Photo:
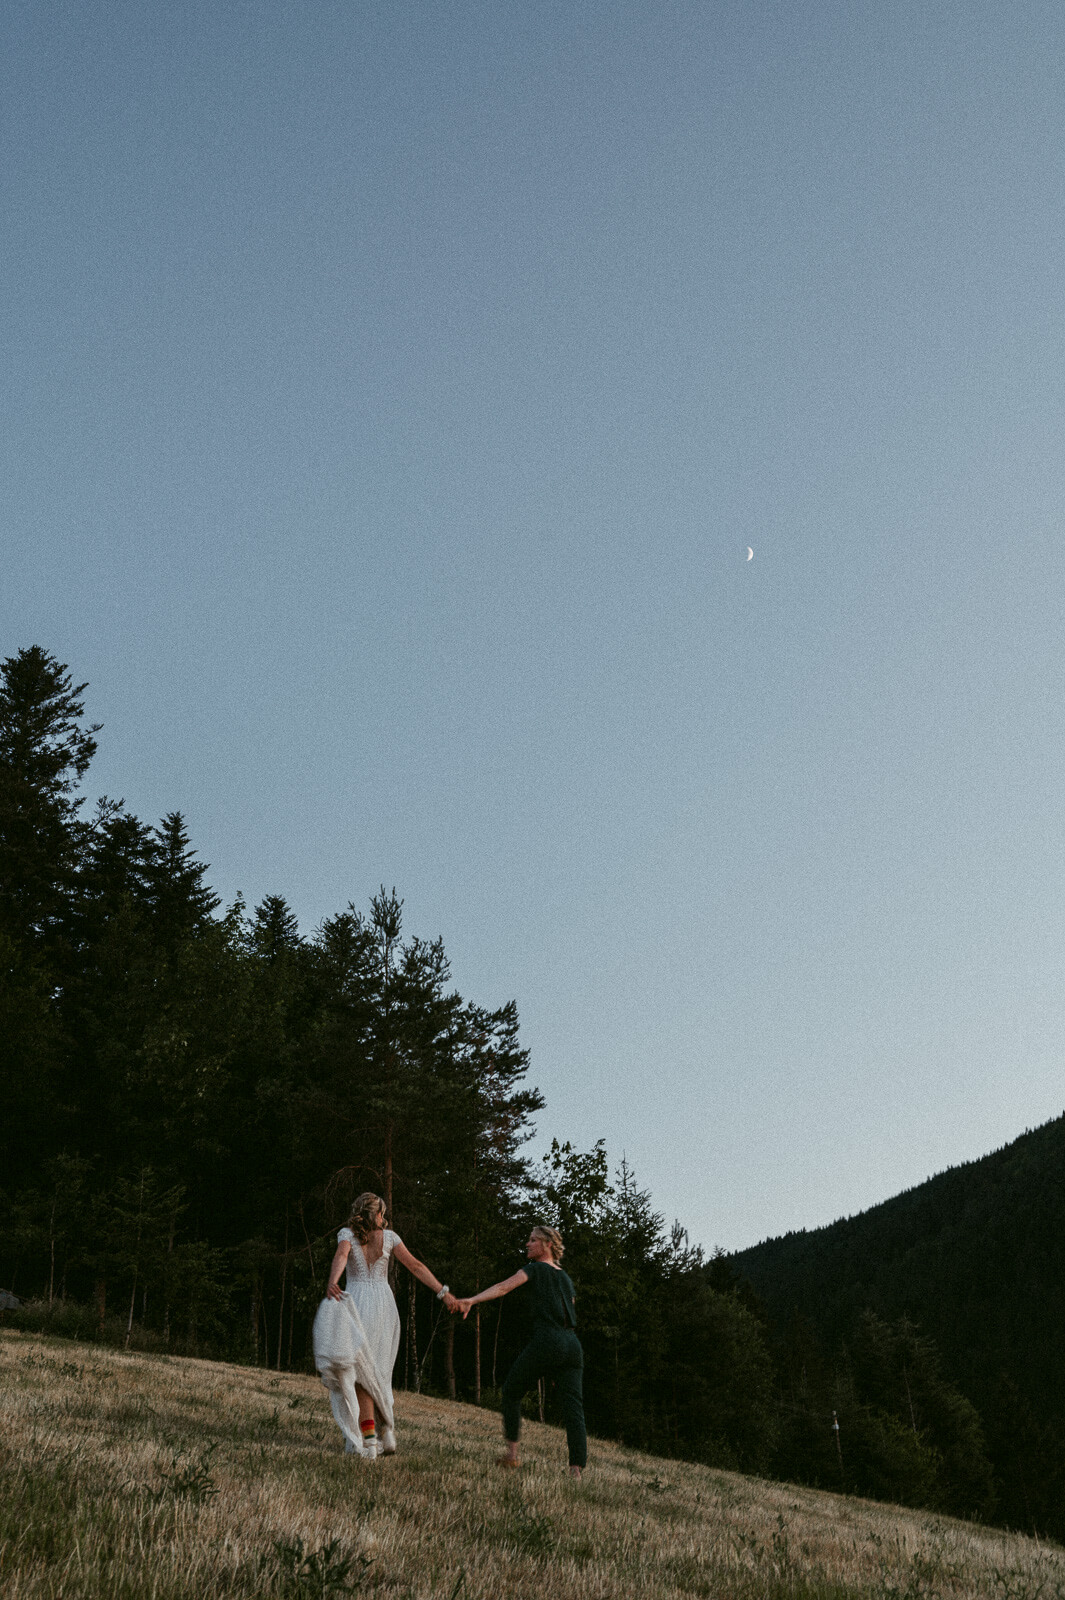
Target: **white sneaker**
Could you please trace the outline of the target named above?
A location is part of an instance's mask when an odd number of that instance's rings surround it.
[[[378,1446],[376,1440],[364,1444],[361,1451],[363,1458],[371,1461],[376,1459],[378,1452]]]
[[[383,1456],[396,1454],[396,1436],[393,1429],[385,1427],[381,1429],[379,1436],[378,1454]]]

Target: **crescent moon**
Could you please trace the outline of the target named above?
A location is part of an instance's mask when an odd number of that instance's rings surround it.
[[[754,553],[752,548],[748,546],[747,553],[747,560],[749,561],[753,559],[753,555]]]

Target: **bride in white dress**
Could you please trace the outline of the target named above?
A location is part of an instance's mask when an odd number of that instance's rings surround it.
[[[317,1312],[313,1328],[314,1364],[329,1393],[333,1414],[345,1438],[345,1451],[368,1458],[395,1453],[396,1445],[391,1377],[399,1345],[400,1327],[397,1305],[388,1282],[389,1259],[394,1257],[453,1310],[457,1301],[431,1271],[408,1251],[396,1233],[385,1227],[385,1202],[369,1191],[354,1201],[349,1226],[340,1230],[325,1297]],[[346,1291],[339,1289],[339,1278],[346,1270]]]

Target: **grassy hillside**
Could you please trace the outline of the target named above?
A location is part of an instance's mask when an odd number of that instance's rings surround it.
[[[498,1417],[473,1408],[415,1396],[398,1396],[399,1455],[370,1465],[342,1455],[323,1389],[313,1378],[206,1362],[122,1353],[9,1331],[0,1334],[0,1473],[0,1588],[5,1596],[108,1600],[184,1597],[305,1597],[353,1593],[399,1600],[650,1600],[694,1596],[749,1600],[920,1599],[1062,1600],[1065,1595],[1065,1552],[1020,1537],[914,1512],[649,1457],[593,1441],[588,1475],[579,1485],[566,1476],[562,1438],[554,1429],[529,1424],[525,1468],[505,1477],[492,1465],[499,1438]]]

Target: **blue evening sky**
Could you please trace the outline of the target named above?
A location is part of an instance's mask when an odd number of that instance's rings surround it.
[[[1059,2],[612,0],[376,5],[357,0],[79,4],[9,0],[0,41],[1,655],[37,642],[69,663],[104,731],[88,784],[151,820],[180,808],[221,896],[285,894],[308,934],[323,916],[393,883],[406,902],[406,930],[445,938],[458,990],[485,1005],[516,998],[546,1108],[539,1131],[626,1155],[659,1207],[705,1244],[733,1247],[858,1210],[1060,1113],[1065,1102],[1065,673],[1065,10]]]

